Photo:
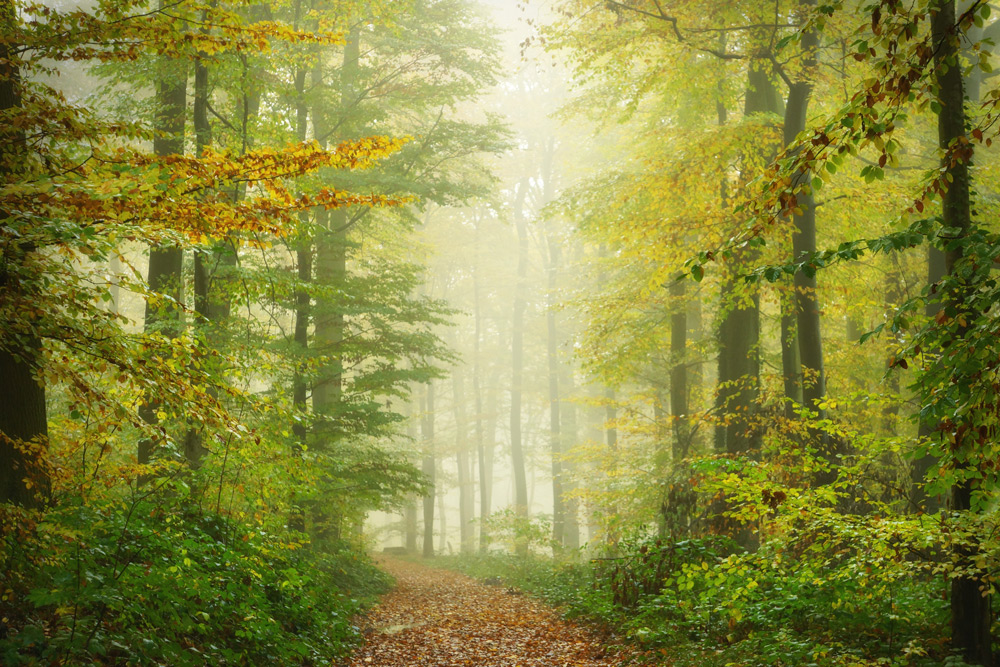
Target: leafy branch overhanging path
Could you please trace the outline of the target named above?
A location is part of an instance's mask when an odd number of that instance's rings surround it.
[[[387,559],[381,565],[397,579],[397,585],[367,617],[366,644],[355,653],[350,667],[459,667],[615,667],[624,663],[624,655],[611,653],[596,635],[585,628],[560,619],[552,609],[523,595],[513,594],[503,588],[481,584],[463,575],[395,559]]]

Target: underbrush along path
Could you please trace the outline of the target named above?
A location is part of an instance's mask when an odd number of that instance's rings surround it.
[[[379,564],[397,579],[397,585],[366,618],[366,644],[356,652],[349,663],[350,667],[614,667],[624,664],[624,656],[611,654],[596,635],[585,628],[560,619],[552,609],[517,592],[478,583],[463,575],[397,559],[385,559]]]

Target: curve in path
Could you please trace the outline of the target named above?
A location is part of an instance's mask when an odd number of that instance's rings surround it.
[[[599,639],[585,628],[560,619],[552,609],[523,595],[515,594],[498,587],[484,585],[458,573],[430,568],[416,563],[386,559],[380,564],[397,579],[397,585],[367,617],[366,644],[354,654],[349,665],[353,667],[465,667],[613,667],[623,664],[623,657],[610,655]]]

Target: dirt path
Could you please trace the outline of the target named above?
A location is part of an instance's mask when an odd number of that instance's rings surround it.
[[[502,588],[484,585],[462,575],[403,561],[387,559],[380,564],[397,578],[398,585],[368,616],[367,643],[353,655],[350,667],[441,667],[445,666],[504,667],[613,667],[623,664],[623,659],[609,654],[599,640],[585,629],[560,619],[551,609],[522,595],[513,594]]]

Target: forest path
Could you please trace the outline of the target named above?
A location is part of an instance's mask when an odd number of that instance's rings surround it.
[[[502,588],[481,584],[464,575],[396,559],[382,559],[379,564],[396,578],[398,584],[367,616],[366,644],[355,653],[348,664],[352,667],[614,667],[623,664],[624,656],[612,656],[597,636],[581,626],[562,620],[554,610],[523,595],[508,592]]]

